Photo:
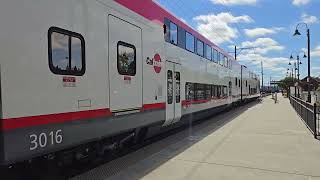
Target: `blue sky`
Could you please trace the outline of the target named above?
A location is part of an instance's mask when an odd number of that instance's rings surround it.
[[[283,79],[286,75],[289,59],[291,52],[305,50],[307,46],[306,30],[304,26],[299,27],[302,36],[294,37],[292,35],[298,22],[307,22],[311,32],[311,51],[312,49],[311,60],[312,65],[311,74],[314,76],[320,76],[320,13],[319,9],[320,5],[320,0],[155,0],[159,3],[199,32],[224,49],[229,52],[233,51],[232,46],[236,45],[239,47],[257,47],[253,50],[242,51],[239,57],[239,61],[244,64],[257,73],[261,72],[260,61],[264,62],[265,83],[268,83],[270,76],[275,80]],[[307,76],[307,59],[302,59],[303,53],[301,53],[302,64],[300,68],[301,77]]]

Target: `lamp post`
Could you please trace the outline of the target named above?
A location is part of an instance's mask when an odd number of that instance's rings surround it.
[[[297,57],[296,62],[297,66],[298,67],[294,69],[297,71],[297,79],[299,83],[300,77],[300,65],[302,65],[302,62],[300,60],[299,53],[303,53],[303,58],[307,58],[307,57],[304,51],[298,51],[300,52],[294,51],[291,53],[290,60],[291,60],[295,59],[293,57],[293,53],[296,53]],[[299,99],[300,97],[300,90],[298,87],[297,96]]]
[[[298,23],[296,27],[296,28],[295,32],[293,36],[301,35],[301,34],[298,29],[300,25],[305,25],[305,26],[307,30],[307,44],[308,48],[307,46],[308,52],[308,75],[307,79],[308,87],[308,95],[307,102],[311,103],[311,99],[310,86],[310,30],[307,24],[305,23]]]

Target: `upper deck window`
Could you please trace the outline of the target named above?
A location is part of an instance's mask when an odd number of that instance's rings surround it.
[[[219,64],[223,66],[224,64],[224,55],[221,53],[219,53]]]
[[[204,43],[202,41],[198,40],[197,41],[197,54],[203,57],[204,53]]]
[[[196,51],[195,50],[195,39],[193,35],[187,32],[186,33],[186,49],[192,52]]]
[[[170,42],[173,44],[177,45],[178,41],[178,30],[177,25],[171,22],[170,23]]]
[[[67,75],[82,76],[85,72],[85,44],[83,36],[77,33],[72,32],[55,27],[49,28],[48,38],[49,44],[48,49],[49,47],[49,66],[51,71],[55,74],[63,75]]]
[[[211,60],[212,58],[212,48],[208,45],[206,45],[206,59]]]

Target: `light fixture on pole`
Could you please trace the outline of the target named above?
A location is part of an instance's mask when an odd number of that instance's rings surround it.
[[[311,99],[310,84],[310,57],[311,59],[310,53],[311,55],[310,51],[311,47],[310,49],[310,30],[307,24],[305,23],[298,23],[296,27],[296,29],[293,35],[293,36],[297,36],[301,35],[301,34],[298,29],[300,25],[305,25],[305,27],[307,31],[307,45],[308,55],[306,55],[303,57],[307,56],[308,58],[308,75],[307,79],[308,85],[308,95],[307,102],[311,103]]]

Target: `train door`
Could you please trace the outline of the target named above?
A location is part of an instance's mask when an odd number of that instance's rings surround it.
[[[108,15],[109,51],[109,73],[110,103],[110,107],[111,111],[116,112],[136,110],[142,107],[142,34],[140,28],[132,24],[118,18],[112,15]]]
[[[181,66],[182,65],[166,61],[166,67],[167,73],[166,71],[167,88],[167,92],[166,111],[166,121],[164,125],[169,125],[171,124],[179,121],[181,117]]]

